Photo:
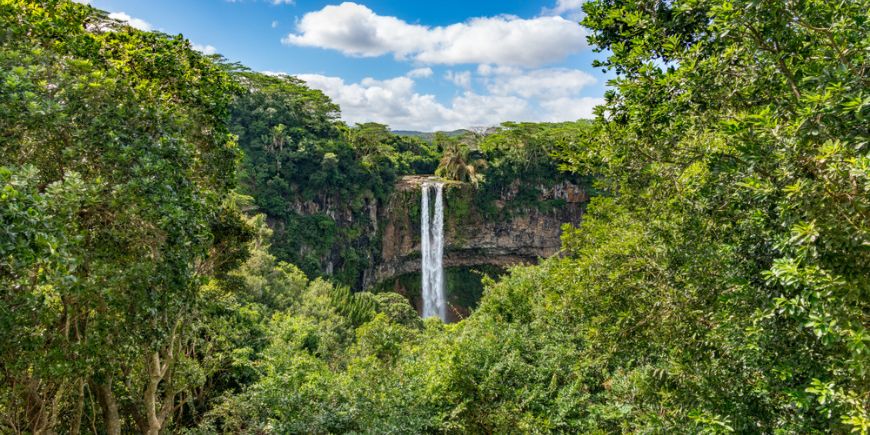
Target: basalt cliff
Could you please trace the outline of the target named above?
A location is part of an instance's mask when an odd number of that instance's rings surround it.
[[[581,188],[566,181],[549,188],[538,186],[539,196],[532,207],[515,207],[512,203],[520,189],[519,179],[502,191],[487,210],[481,208],[474,187],[468,184],[454,183],[446,185],[445,208],[445,234],[444,267],[469,266],[488,264],[502,267],[533,262],[557,254],[560,248],[560,239],[562,224],[578,224],[589,195]],[[400,180],[385,209],[379,255],[368,278],[369,282],[377,282],[395,276],[420,271],[420,240],[419,219],[420,183],[427,177],[409,176]]]
[[[444,267],[486,265],[503,267],[537,262],[541,258],[558,254],[563,224],[579,224],[589,197],[583,187],[565,180],[551,186],[528,186],[517,180],[483,199],[479,190],[467,183],[448,182],[445,188],[445,230]],[[290,205],[292,212],[308,216],[318,215],[328,217],[338,227],[356,227],[358,232],[352,242],[354,251],[337,248],[324,250],[315,259],[328,277],[353,264],[358,265],[352,282],[346,283],[357,289],[364,289],[389,278],[420,271],[420,215],[421,183],[430,177],[422,176],[400,177],[387,200],[368,199],[351,207],[334,198],[319,198]]]

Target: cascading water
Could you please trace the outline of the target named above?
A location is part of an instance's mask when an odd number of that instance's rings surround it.
[[[446,322],[446,309],[445,292],[443,280],[443,182],[422,183],[421,224],[422,284],[423,318],[437,316]],[[429,190],[435,190],[435,201],[430,223]]]

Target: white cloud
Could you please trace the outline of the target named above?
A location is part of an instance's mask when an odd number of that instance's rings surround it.
[[[412,70],[406,74],[407,77],[416,78],[426,78],[431,77],[434,73],[432,69],[428,67],[419,68]]]
[[[457,118],[450,129],[467,128],[473,126],[494,126],[506,121],[513,120],[521,121],[535,118],[534,110],[529,101],[511,96],[503,96],[481,95],[468,91],[452,100],[451,111]]]
[[[278,27],[279,23],[277,20],[273,20],[275,21],[272,21],[271,26],[273,29]]]
[[[210,45],[202,45],[193,43],[192,46],[193,49],[199,51],[204,54],[209,55],[216,54],[217,50],[214,46]]]
[[[415,82],[407,76],[384,80],[367,78],[357,83],[347,83],[342,78],[313,74],[303,74],[296,76],[307,82],[310,87],[321,90],[342,108],[342,117],[347,123],[377,122],[386,124],[395,129],[432,131],[437,130],[450,130],[472,126],[494,126],[506,121],[543,121],[552,122],[574,120],[584,117],[591,117],[592,107],[604,100],[593,98],[560,98],[548,101],[540,101],[515,95],[483,95],[467,90],[446,104],[439,102],[434,95],[417,93],[414,88]]]
[[[477,71],[479,75],[484,76],[508,74],[518,74],[523,71],[519,68],[507,66],[495,66],[487,64],[482,64],[478,66]]]
[[[378,15],[366,6],[351,2],[346,2],[339,5],[329,5],[318,11],[307,13],[298,24],[297,33],[291,33],[282,40],[287,44],[337,50],[347,55],[369,57],[392,54],[399,59],[411,59],[428,64],[450,64],[483,63],[532,67],[558,61],[585,48],[585,32],[580,26],[559,16],[545,16],[527,19],[507,15],[483,18],[475,18],[463,23],[434,27],[412,24],[395,17]]]
[[[477,70],[485,76],[484,81],[488,90],[493,94],[500,95],[515,95],[527,98],[542,98],[551,99],[566,96],[577,96],[586,86],[596,84],[596,78],[581,70],[561,68],[553,68],[524,71],[505,69],[493,69],[492,67],[480,66]]]
[[[297,75],[312,87],[321,90],[332,98],[342,108],[342,117],[347,123],[377,122],[386,124],[396,129],[423,130],[450,130],[471,125],[495,125],[506,119],[514,119],[522,115],[526,108],[526,101],[513,97],[495,97],[481,96],[468,92],[459,97],[454,98],[449,107],[438,102],[434,95],[426,95],[414,92],[414,81],[407,77],[402,77],[386,80],[365,79],[358,83],[345,83],[344,79],[314,74]]]
[[[460,87],[467,89],[471,89],[471,71],[466,71],[462,72],[446,71],[445,78]]]
[[[582,6],[586,0],[557,0],[556,5],[552,8],[543,8],[541,12],[541,16],[562,16],[574,21],[578,21],[582,19],[583,15]]]
[[[109,18],[123,22],[132,27],[140,30],[147,31],[151,31],[153,28],[151,24],[141,19],[133,17],[123,12],[114,12],[109,14]]]
[[[545,109],[545,114],[541,120],[547,122],[558,122],[568,120],[574,120],[584,118],[594,118],[593,109],[595,106],[605,104],[605,99],[593,97],[571,98],[566,97],[543,101],[539,104]]]

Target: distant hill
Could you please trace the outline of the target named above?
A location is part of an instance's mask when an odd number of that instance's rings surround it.
[[[417,137],[421,138],[427,142],[431,142],[437,132],[406,131],[404,130],[393,130],[392,133],[400,136]],[[468,130],[462,129],[446,132],[441,132],[450,137],[460,136],[468,132]]]

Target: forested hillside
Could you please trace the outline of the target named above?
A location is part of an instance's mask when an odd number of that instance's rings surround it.
[[[240,167],[240,191],[253,197],[257,211],[266,214],[275,232],[272,242],[272,254],[298,266],[309,276],[328,276],[335,281],[359,290],[364,287],[363,274],[377,262],[383,229],[377,214],[388,206],[388,200],[400,176],[438,173],[445,178],[474,184],[481,189],[474,206],[494,219],[500,212],[493,205],[499,194],[516,180],[522,179],[520,200],[510,204],[511,208],[533,207],[538,201],[539,185],[552,186],[564,180],[577,181],[581,178],[558,170],[558,161],[551,157],[558,145],[571,142],[578,132],[588,127],[586,122],[554,124],[507,123],[487,136],[470,132],[434,133],[428,142],[418,137],[392,134],[386,125],[371,123],[348,126],[337,120],[339,108],[319,91],[309,89],[297,79],[287,76],[271,76],[250,72],[239,72],[235,76],[245,89],[231,107],[231,131],[236,134],[245,156]]]
[[[273,241],[273,252],[280,257],[291,261],[313,276],[324,274],[328,260],[335,253],[341,253],[341,260],[334,275],[338,281],[351,286],[359,283],[361,270],[370,262],[375,244],[369,231],[370,217],[364,207],[370,203],[383,202],[391,191],[397,176],[403,174],[432,173],[437,165],[437,149],[422,140],[392,135],[384,125],[368,124],[349,127],[338,121],[338,107],[319,91],[311,90],[295,78],[246,72],[237,75],[246,90],[236,101],[231,111],[231,126],[245,152],[241,177],[243,191],[253,196],[259,212],[266,213],[277,231]]]
[[[868,146],[870,1],[677,0],[668,2],[588,1],[582,23],[599,55],[597,66],[616,75],[595,120],[552,124],[508,123],[493,131],[421,138],[394,134],[383,124],[345,125],[334,102],[294,77],[267,75],[195,50],[184,37],[136,30],[87,5],[65,0],[0,0],[0,433],[252,433],[869,433],[870,427],[870,153]],[[495,205],[499,192],[519,178],[533,186],[569,179],[594,193],[580,225],[564,227],[561,254],[489,279],[478,308],[458,324],[420,318],[405,297],[393,292],[351,291],[378,247],[366,206],[387,199],[398,176],[433,173],[478,191],[474,207],[493,221],[518,209],[543,206],[520,186],[514,203]],[[345,261],[327,272],[323,264],[331,251]]]

